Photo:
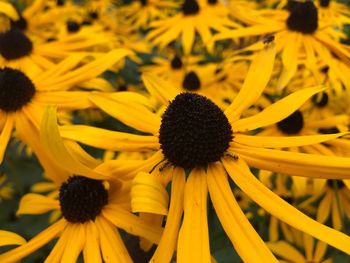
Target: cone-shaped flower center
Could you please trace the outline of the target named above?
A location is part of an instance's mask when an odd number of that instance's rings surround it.
[[[170,103],[163,116],[159,132],[159,139],[163,153],[166,159],[174,165],[186,168],[192,168],[200,166],[205,166],[209,163],[219,161],[228,148],[233,136],[232,128],[227,118],[221,109],[209,99],[200,95],[192,93],[183,93],[176,96],[174,100]]]
[[[7,112],[14,112],[21,109],[24,106],[31,101],[35,93],[35,87],[31,80],[23,73],[21,71],[14,69],[4,67],[6,68],[0,69],[0,110]]]
[[[294,5],[293,6],[290,11],[290,14],[287,20],[287,25],[290,30],[299,32],[305,34],[311,34],[315,32],[317,30],[318,26],[318,13],[317,9],[313,3],[312,1],[307,1],[305,2],[298,2]]]
[[[182,68],[183,63],[182,62],[181,58],[177,56],[175,56],[171,61],[171,65],[172,69],[178,69]]]
[[[304,122],[302,113],[298,110],[297,110],[286,118],[279,122],[277,124],[278,129],[282,132],[288,135],[294,135],[299,133],[302,129],[304,125]]]
[[[12,28],[6,32],[0,33],[0,55],[4,57],[5,59],[9,60],[13,60],[21,58],[28,55],[32,52],[33,46],[31,41],[20,29],[16,28]]]
[[[71,176],[66,182],[61,185],[59,192],[59,200],[61,208],[61,212],[66,220],[73,223],[83,223],[90,220],[94,220],[101,212],[103,207],[108,203],[108,193],[103,184],[101,180],[95,180],[88,178],[80,176]]]
[[[184,15],[194,15],[199,13],[200,9],[199,5],[196,0],[185,0],[185,1],[182,6],[182,10]]]
[[[329,99],[328,94],[324,92],[320,93],[322,94],[316,94],[312,97],[312,101],[314,105],[320,108],[322,108],[326,106],[327,106]]]
[[[193,71],[192,71],[188,73],[187,73],[183,81],[182,85],[185,90],[191,91],[195,91],[200,89],[201,85],[200,79],[199,78],[197,74]]]
[[[330,0],[320,0],[319,2],[321,7],[328,7],[330,3]]]

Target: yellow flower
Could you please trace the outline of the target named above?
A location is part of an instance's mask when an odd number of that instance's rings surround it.
[[[138,1],[133,1],[129,4],[117,8],[117,14],[121,23],[131,27],[138,30],[142,28],[147,28],[151,22],[157,20],[166,18],[170,16],[180,4],[175,1],[171,0],[136,0]]]
[[[278,88],[282,89],[287,85],[296,72],[299,64],[303,64],[317,76],[319,75],[317,64],[321,61],[326,65],[337,70],[335,63],[332,62],[332,57],[331,52],[337,55],[338,58],[348,65],[350,65],[350,52],[338,42],[339,36],[339,30],[334,30],[334,24],[324,21],[320,21],[318,15],[318,11],[312,0],[304,2],[295,2],[295,6],[289,11],[285,10],[262,10],[259,16],[260,11],[256,11],[256,19],[251,21],[250,26],[219,33],[212,38],[215,40],[227,39],[231,38],[236,39],[240,37],[260,36],[262,38],[266,35],[274,35],[277,51],[282,53],[283,70],[278,83]],[[260,41],[241,50],[243,51],[256,50],[263,44]]]
[[[170,204],[167,220],[162,238],[153,257],[154,262],[169,262],[177,246],[177,262],[210,262],[210,254],[207,215],[207,200],[208,192],[221,223],[239,255],[246,262],[277,262],[273,255],[251,225],[236,201],[231,191],[227,174],[245,194],[268,212],[290,225],[350,254],[350,238],[344,234],[321,224],[303,214],[267,188],[251,173],[249,166],[279,172],[307,177],[340,178],[350,178],[348,173],[350,166],[348,158],[324,156],[290,152],[274,149],[308,144],[311,139],[316,143],[327,140],[324,135],[289,137],[257,137],[243,133],[278,122],[291,114],[313,95],[324,89],[319,87],[303,89],[277,102],[256,115],[246,118],[240,118],[242,113],[259,99],[272,74],[275,51],[273,44],[268,44],[256,57],[249,70],[243,86],[233,102],[224,112],[206,97],[193,93],[179,93],[171,87],[163,87],[156,76],[149,74],[142,76],[150,93],[167,107],[162,117],[149,110],[149,105],[136,94],[91,94],[91,100],[97,106],[120,121],[147,134],[139,135],[109,131],[82,125],[60,127],[62,137],[103,149],[112,149],[122,151],[141,151],[148,150],[156,153],[148,160],[122,163],[118,160],[105,162],[113,168],[115,176],[122,175],[133,179],[138,172],[161,173],[157,178],[164,186],[167,182],[172,181]],[[147,196],[153,200],[162,200],[165,196],[159,191],[154,191],[152,196]],[[329,139],[335,135],[327,135]]]
[[[181,8],[181,12],[176,14],[172,17],[158,20],[151,23],[150,26],[152,30],[147,36],[155,45],[159,45],[161,49],[165,47],[171,42],[177,39],[181,36],[181,41],[184,53],[186,54],[190,54],[195,42],[196,34],[198,33],[204,45],[209,52],[213,52],[214,44],[209,42],[213,35],[212,30],[219,31],[224,31],[230,28],[235,28],[240,26],[228,18],[228,10],[225,5],[219,1],[208,1],[185,0]],[[217,8],[226,10],[226,14],[222,14],[222,11],[218,12]]]
[[[68,112],[75,110],[88,108],[93,106],[88,99],[88,91],[79,90],[76,88],[91,89],[95,89],[99,87],[103,89],[110,86],[106,81],[96,77],[126,56],[131,52],[125,50],[114,50],[78,68],[79,63],[86,58],[86,54],[79,54],[73,55],[54,66],[49,70],[38,72],[29,67],[23,70],[6,67],[0,69],[0,119],[3,124],[0,135],[0,161],[2,161],[7,145],[11,137],[12,131],[16,130],[16,136],[28,145],[35,153],[43,165],[47,170],[46,172],[52,176],[57,178],[59,167],[50,160],[43,151],[39,139],[39,129],[42,116],[47,105],[56,104],[60,110]],[[50,165],[57,166],[55,171],[51,170]],[[79,151],[77,144],[74,148]]]
[[[46,262],[75,262],[82,251],[85,262],[112,262],[132,262],[127,250],[116,227],[120,228],[133,235],[141,236],[154,243],[158,243],[163,229],[145,223],[128,210],[130,201],[128,196],[129,188],[117,179],[110,181],[114,178],[109,169],[102,165],[92,169],[80,162],[68,151],[60,137],[57,125],[57,118],[54,108],[48,108],[42,122],[42,142],[46,150],[51,153],[57,163],[63,164],[68,173],[66,177],[60,178],[62,183],[55,185],[59,191],[58,196],[47,196],[31,193],[24,196],[21,201],[17,214],[41,214],[53,210],[59,209],[64,217],[62,218],[40,233],[25,244],[0,255],[0,262],[13,262],[18,261],[50,242],[54,238],[59,237],[58,241],[47,258]]]

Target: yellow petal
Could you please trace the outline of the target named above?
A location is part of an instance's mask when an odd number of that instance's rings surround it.
[[[158,76],[153,73],[143,73],[142,75],[142,79],[145,86],[150,94],[159,101],[163,105],[168,105],[170,100],[171,102],[179,92],[174,86],[172,83],[162,79],[162,78]]]
[[[207,216],[207,177],[204,170],[199,168],[191,171],[186,183],[185,189],[184,210],[184,219],[179,234],[177,258],[179,263],[190,262],[196,262],[209,263],[211,259],[209,243],[209,238]]]
[[[58,77],[49,79],[48,80],[44,80],[39,84],[42,86],[46,85],[51,89],[59,89],[59,87],[71,87],[78,84],[92,79],[99,75],[108,69],[123,58],[133,53],[129,50],[123,49],[112,50],[108,53],[85,65],[77,69],[69,71],[69,72]]]
[[[60,234],[67,224],[67,220],[62,219],[55,223],[26,243],[18,247],[0,255],[0,262],[16,262],[29,255],[41,247],[45,245]]]
[[[14,233],[6,231],[0,230],[0,248],[1,246],[10,245],[21,245],[26,243],[26,240],[24,239],[20,236]]]
[[[91,222],[85,223],[86,229],[85,228],[86,234],[86,239],[84,248],[83,252],[84,258],[84,262],[89,263],[102,263],[101,253],[99,243],[99,234],[95,224],[94,223],[90,221]]]
[[[0,132],[0,164],[2,163],[5,152],[9,141],[11,137],[12,132],[14,125],[14,120],[15,122],[14,115],[10,114],[6,114],[6,118],[4,127],[3,128]]]
[[[301,136],[290,136],[286,137],[278,136],[265,136],[253,135],[235,134],[234,141],[241,144],[254,147],[269,148],[283,148],[314,144],[319,143],[325,142],[339,137],[344,135],[347,133],[338,133],[334,134],[311,135]]]
[[[69,231],[69,234],[65,249],[64,250],[62,257],[61,262],[74,263],[77,261],[78,257],[84,246],[85,242],[85,237],[84,224],[69,224],[65,230],[65,231]]]
[[[160,127],[160,117],[153,113],[142,105],[138,105],[132,101],[123,101],[123,102],[116,100],[116,96],[113,97],[109,94],[92,93],[90,96],[91,101],[102,110],[108,114],[129,126],[140,131],[153,134],[157,134]]]
[[[18,215],[29,214],[42,214],[55,209],[59,209],[60,207],[58,200],[55,200],[46,196],[41,195],[32,193],[29,193],[22,197],[20,202],[19,209],[18,209],[16,214]]]
[[[277,88],[280,90],[284,88],[289,82],[295,74],[297,70],[298,64],[298,60],[299,50],[301,45],[301,41],[303,36],[299,33],[290,33],[287,37],[286,45],[283,50],[282,53],[282,57],[283,69],[278,81]]]
[[[277,255],[291,262],[305,262],[305,260],[302,254],[296,249],[286,242],[284,241],[280,241],[276,242],[270,242],[268,243],[268,247]]]
[[[331,209],[331,206],[332,200],[334,197],[333,193],[331,191],[327,191],[325,195],[319,205],[318,204],[316,219],[321,223],[325,223],[326,221],[329,217]]]
[[[288,96],[278,101],[266,108],[262,111],[254,116],[238,120],[238,121],[233,124],[233,131],[246,131],[251,130],[269,125],[274,124],[282,120],[290,115],[298,109],[311,97],[315,94],[323,90],[323,87],[315,87],[311,88],[308,88],[295,92]]]
[[[254,229],[239,206],[232,193],[228,181],[226,173],[221,164],[216,163],[210,165],[207,172],[208,174],[208,186],[211,199],[216,212],[223,227],[226,233],[229,237],[236,251],[244,262],[278,262],[266,245]]]
[[[233,161],[229,159],[224,159],[223,162],[226,170],[237,185],[244,192],[254,201],[274,216],[287,223],[291,226],[319,239],[350,255],[350,237],[340,232],[321,224],[307,216],[282,199],[263,185],[259,181],[250,171],[246,163],[240,159],[239,160]]]
[[[1,1],[0,4],[0,13],[2,13],[4,14],[13,20],[15,20],[15,21],[19,19],[19,16],[16,10],[10,3],[6,3]]]
[[[57,163],[64,164],[65,169],[73,174],[77,174],[96,179],[101,179],[99,180],[110,178],[109,174],[101,174],[92,170],[88,167],[77,161],[69,152],[65,147],[59,133],[57,122],[56,109],[53,107],[48,107],[43,117],[41,128],[41,141],[47,152],[52,154]]]
[[[157,245],[159,241],[162,234],[162,227],[156,227],[152,225],[146,223],[136,216],[122,208],[121,206],[113,204],[108,204],[110,205],[105,206],[102,212],[103,216],[108,219],[111,223],[119,228],[123,229],[127,232],[134,235],[143,237]]]
[[[176,247],[177,239],[181,221],[183,210],[184,193],[185,185],[185,174],[183,168],[175,168],[173,172],[173,177],[172,181],[170,206],[165,227],[161,239],[151,260],[149,261],[156,263],[170,262]]]
[[[275,56],[275,50],[274,43],[270,45],[265,45],[264,49],[259,52],[254,59],[250,67],[242,87],[238,94],[235,98],[233,102],[225,111],[225,113],[231,123],[232,123],[238,120],[242,112],[256,102],[267,85],[271,76],[274,64]]]
[[[131,202],[132,212],[141,212],[152,213],[162,215],[167,215],[168,211],[168,205],[169,197],[164,185],[163,185],[158,177],[160,175],[151,174],[143,172],[140,172],[134,179],[132,183],[131,196]]]
[[[98,216],[95,221],[100,237],[100,246],[104,262],[109,263],[133,263],[124,244],[121,238],[119,233],[114,226],[101,216]]]
[[[350,179],[349,171],[350,167],[349,158],[332,156],[327,156],[284,151],[272,149],[265,149],[253,147],[247,147],[236,144],[234,144],[231,151],[238,154],[240,156],[250,165],[257,168],[286,174],[295,175],[313,178],[334,179]]]
[[[60,127],[60,133],[62,137],[68,139],[80,142],[87,145],[94,147],[108,150],[119,151],[140,151],[155,150],[159,149],[159,145],[158,138],[154,136],[137,135],[133,134],[113,131],[109,131],[109,130],[82,125],[67,125]]]

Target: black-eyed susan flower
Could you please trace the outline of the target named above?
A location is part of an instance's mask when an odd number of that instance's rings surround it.
[[[182,5],[180,12],[168,18],[158,20],[151,23],[150,26],[152,30],[147,36],[155,45],[159,45],[160,48],[164,48],[171,42],[180,38],[184,53],[189,54],[191,53],[197,34],[199,35],[204,45],[209,52],[213,51],[214,45],[208,41],[213,37],[213,31],[219,32],[227,30],[229,28],[236,28],[240,26],[228,18],[228,8],[220,1],[209,1],[185,0]]]
[[[122,23],[127,25],[134,29],[138,30],[143,29],[147,29],[150,23],[157,20],[166,18],[173,14],[175,11],[180,5],[179,1],[169,0],[140,0],[134,1],[127,5],[121,6],[117,9],[118,13],[117,14],[119,19]]]
[[[57,119],[54,108],[49,108],[43,119],[42,128],[42,142],[46,150],[51,153],[58,163],[64,163],[69,175],[64,178],[60,178],[61,183],[56,185],[59,194],[55,196],[47,196],[31,193],[24,196],[21,201],[18,214],[41,214],[53,210],[60,210],[62,218],[40,233],[25,244],[0,255],[1,262],[15,262],[27,256],[57,237],[58,241],[45,260],[48,262],[75,262],[82,251],[85,262],[132,262],[127,250],[117,229],[120,228],[134,235],[146,238],[154,243],[159,241],[162,231],[161,227],[155,227],[145,223],[129,211],[128,187],[122,184],[118,179],[111,181],[113,177],[108,169],[101,166],[93,170],[73,157],[65,146],[60,137],[57,125]]]
[[[311,1],[295,2],[293,6],[288,10],[270,10],[265,16],[263,10],[259,17],[259,11],[256,11],[257,17],[256,21],[251,23],[249,27],[236,29],[220,33],[212,38],[216,40],[242,37],[259,36],[262,38],[267,35],[273,35],[276,40],[276,46],[277,52],[281,52],[283,66],[283,70],[278,83],[278,88],[284,88],[295,74],[299,64],[302,64],[301,58],[306,67],[317,75],[317,66],[318,60],[323,60],[324,63],[330,67],[336,66],[329,59],[333,57],[330,52],[336,54],[338,58],[348,65],[349,65],[350,52],[338,42],[339,38],[339,31],[334,29],[333,25],[328,22],[319,20],[318,11],[312,0]],[[262,44],[258,42],[243,49],[244,50],[255,50]]]
[[[70,57],[46,71],[37,71],[32,68],[27,68],[22,71],[17,69],[6,67],[0,69],[0,118],[3,123],[0,138],[0,160],[2,161],[8,143],[12,135],[12,131],[16,131],[16,136],[28,145],[36,154],[50,175],[55,176],[56,172],[50,171],[48,163],[52,163],[42,150],[38,135],[41,119],[47,105],[53,104],[58,105],[59,109],[67,112],[75,110],[88,108],[93,105],[87,99],[88,90],[83,91],[82,89],[95,89],[99,87],[105,87],[109,85],[106,81],[96,77],[112,66],[131,52],[124,50],[114,50],[83,66],[79,67],[82,60],[86,58],[86,54],[77,54]]]
[[[319,202],[317,207],[316,220],[322,223],[326,223],[329,219],[334,229],[341,230],[344,226],[344,222],[346,219],[350,219],[349,206],[350,208],[350,197],[349,182],[346,180],[323,180],[323,184],[316,187],[313,192],[313,195],[304,202],[311,203],[315,204],[318,200]]]
[[[276,260],[249,222],[237,203],[229,185],[228,175],[246,195],[270,213],[288,224],[321,240],[345,252],[350,254],[349,237],[344,234],[327,227],[308,217],[289,204],[267,188],[251,173],[249,166],[301,176],[331,178],[348,178],[349,163],[347,158],[297,153],[273,149],[309,144],[311,140],[315,143],[332,139],[334,135],[286,137],[257,137],[243,133],[278,122],[291,114],[313,95],[324,89],[319,87],[304,89],[288,96],[255,115],[247,118],[240,118],[243,111],[248,108],[259,98],[269,79],[272,72],[275,53],[274,45],[267,45],[256,57],[249,70],[242,88],[230,106],[224,112],[214,103],[206,97],[193,93],[177,93],[167,87],[159,87],[154,80],[157,76],[143,75],[146,85],[151,94],[166,106],[162,117],[152,112],[145,103],[136,103],[139,99],[129,94],[129,101],[118,98],[118,94],[91,94],[91,101],[104,111],[125,124],[147,134],[139,135],[111,131],[81,125],[62,127],[60,131],[63,137],[99,148],[126,151],[143,151],[148,150],[154,152],[153,159],[159,163],[146,171],[145,166],[150,162],[143,161],[137,166],[131,160],[120,167],[111,161],[107,164],[113,167],[115,164],[114,175],[127,172],[132,179],[137,172],[152,172],[156,169],[163,170],[169,177],[155,177],[161,181],[171,178],[172,190],[167,220],[163,234],[152,260],[156,262],[169,262],[176,247],[178,262],[210,262],[210,255],[207,213],[207,198],[209,194],[217,214],[224,229],[241,258],[245,261],[276,262]],[[154,191],[150,200],[164,200],[163,193]],[[130,165],[134,168],[134,174],[130,174]],[[143,213],[150,208],[145,206]],[[158,208],[154,205],[152,213]]]

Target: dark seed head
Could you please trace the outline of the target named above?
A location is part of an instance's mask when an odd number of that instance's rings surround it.
[[[317,9],[313,3],[312,1],[307,1],[305,2],[297,2],[293,7],[289,16],[287,20],[287,25],[290,30],[299,32],[305,34],[311,34],[315,32],[317,30],[318,26],[318,13]]]
[[[140,0],[142,6],[143,6],[147,5],[148,1],[146,0]]]
[[[228,148],[233,136],[232,128],[227,118],[221,109],[209,99],[200,95],[192,93],[183,93],[176,96],[174,100],[169,105],[163,115],[159,133],[159,140],[163,154],[168,161],[174,165],[184,168],[192,168],[206,165],[212,162],[219,161]]]
[[[218,1],[216,0],[207,0],[208,4],[213,5],[217,4]]]
[[[171,65],[172,69],[178,69],[182,68],[183,63],[182,62],[181,58],[177,56],[175,56],[171,61]]]
[[[327,185],[332,188],[335,187],[335,184],[339,190],[340,189],[346,186],[342,180],[330,179],[327,180]]]
[[[322,128],[318,129],[318,132],[324,134],[329,134],[340,133],[339,129],[335,127],[330,127],[332,128]]]
[[[88,178],[80,176],[71,176],[66,182],[61,185],[59,192],[59,198],[61,209],[62,214],[66,220],[72,223],[82,223],[86,222],[90,220],[94,220],[101,212],[103,207],[108,203],[108,193],[103,184],[101,180],[95,180]]]
[[[277,124],[278,129],[282,132],[288,135],[294,135],[299,133],[302,129],[304,125],[304,122],[302,113],[298,110],[297,110],[286,118],[279,122]]]
[[[7,60],[13,60],[21,58],[28,55],[32,52],[33,46],[31,41],[20,29],[14,28],[12,28],[6,32],[0,33],[0,54]]]
[[[66,24],[67,30],[68,32],[73,33],[78,32],[80,30],[80,26],[77,22],[73,21],[68,21]]]
[[[327,106],[329,99],[328,94],[324,92],[320,93],[322,94],[316,94],[312,97],[312,101],[314,105],[320,108],[322,108],[326,106]]]
[[[191,91],[195,91],[200,89],[201,85],[200,79],[199,78],[197,74],[193,71],[192,71],[188,73],[187,73],[183,81],[182,85],[185,90]]]
[[[19,19],[15,21],[11,20],[11,28],[15,28],[19,29],[23,31],[27,29],[27,23],[26,19],[21,16],[20,17]]]
[[[94,19],[98,19],[99,15],[97,12],[90,12],[89,15],[90,18],[94,20]]]
[[[24,106],[31,101],[35,93],[35,87],[31,80],[23,73],[21,71],[14,69],[4,67],[6,68],[0,69],[0,109],[6,112],[14,112],[21,109]]]
[[[182,6],[182,10],[184,15],[195,15],[199,13],[200,9],[199,5],[196,0],[185,0],[185,1]]]
[[[320,6],[323,7],[328,7],[330,3],[330,0],[319,0]]]
[[[57,0],[56,3],[57,6],[63,6],[65,1],[63,0]]]

